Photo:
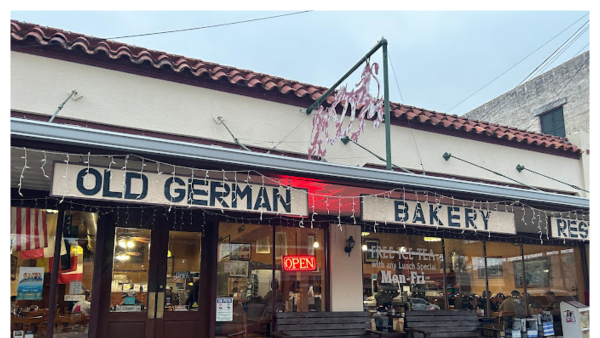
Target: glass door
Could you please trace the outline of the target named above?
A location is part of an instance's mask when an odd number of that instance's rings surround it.
[[[117,221],[107,236],[113,239],[110,254],[110,293],[106,326],[99,329],[100,334],[111,337],[136,338],[156,338],[169,337],[185,332],[187,337],[200,337],[199,318],[203,315],[199,309],[199,293],[202,228],[192,222],[191,211],[187,211],[187,218],[175,212],[165,214],[161,211],[145,212],[140,217],[141,221],[130,220],[124,223]],[[130,212],[131,219],[134,213]]]

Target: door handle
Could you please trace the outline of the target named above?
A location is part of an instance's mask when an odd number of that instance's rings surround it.
[[[164,306],[165,296],[165,292],[158,292],[158,298],[156,306],[157,306],[156,316],[157,320],[159,318],[163,318]]]
[[[155,318],[156,300],[156,292],[148,292],[148,296],[147,300],[148,304],[148,319],[153,319]]]

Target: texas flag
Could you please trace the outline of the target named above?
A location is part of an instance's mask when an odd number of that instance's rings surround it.
[[[48,232],[46,218],[46,211],[42,209],[25,208],[17,207],[11,207],[11,252],[18,251],[21,259],[31,259],[44,258],[45,254],[44,249],[48,247]]]

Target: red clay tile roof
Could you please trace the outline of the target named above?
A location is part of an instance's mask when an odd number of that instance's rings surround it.
[[[311,85],[238,68],[208,62],[201,60],[147,49],[122,43],[65,31],[57,29],[11,20],[11,39],[21,42],[33,36],[39,45],[57,44],[68,50],[81,50],[90,55],[102,52],[112,59],[127,58],[133,63],[140,64],[146,61],[156,68],[167,66],[179,73],[186,69],[196,76],[206,74],[215,81],[225,79],[232,84],[244,85],[250,88],[260,86],[266,91],[278,90],[281,94],[292,94],[299,98],[308,97],[312,100],[316,100],[325,93],[328,88]],[[495,139],[505,140],[519,144],[563,151],[573,154],[583,153],[580,149],[568,142],[566,138],[542,134],[487,122],[464,118],[456,115],[446,114],[406,105],[390,102],[390,110],[396,118],[418,124],[435,126],[448,130],[483,136]],[[334,96],[330,96],[327,101],[332,102]]]

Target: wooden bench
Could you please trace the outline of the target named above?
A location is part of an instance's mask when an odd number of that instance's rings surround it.
[[[448,337],[463,338],[482,337],[479,328],[478,316],[475,312],[467,311],[409,311],[405,313],[404,330],[409,338],[444,338]]]
[[[368,313],[360,311],[348,312],[280,312],[276,313],[276,331],[272,332],[272,337],[276,338],[293,337],[341,337],[358,338],[371,337],[370,320]],[[373,332],[373,334],[378,335],[377,333]]]

